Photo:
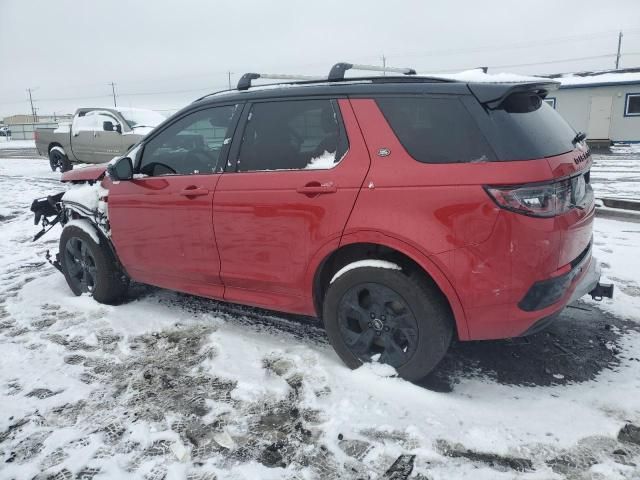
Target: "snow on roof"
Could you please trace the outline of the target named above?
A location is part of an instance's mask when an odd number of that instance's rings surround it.
[[[132,107],[108,107],[121,112],[142,112],[153,111],[150,109],[138,108]]]
[[[455,73],[434,73],[424,74],[426,77],[464,82],[477,83],[512,83],[533,82],[548,81],[551,79],[532,76],[527,76],[509,73],[486,73],[481,69],[473,69]],[[418,75],[423,76],[422,73]]]
[[[634,83],[640,83],[640,69],[632,69],[631,71],[627,70],[623,71],[609,71],[564,74],[551,79],[561,82],[561,87],[569,87],[610,85]]]

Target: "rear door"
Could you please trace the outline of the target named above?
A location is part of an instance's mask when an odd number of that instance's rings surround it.
[[[238,128],[226,171],[219,183],[214,200],[214,228],[221,258],[221,278],[225,285],[225,300],[293,311],[303,311],[310,295],[307,272],[315,257],[324,249],[337,248],[343,230],[369,166],[369,158],[348,100],[315,99],[258,102],[245,106],[243,128]]]
[[[588,127],[588,138],[595,140],[608,140],[610,137],[610,128],[612,105],[612,96],[595,96],[590,98],[590,107]]]
[[[93,138],[97,128],[97,121],[95,115],[95,111],[81,112],[74,117],[71,129],[71,148],[75,158],[82,162],[88,162],[91,157]]]
[[[220,262],[212,224],[212,201],[228,149],[239,109],[237,104],[211,107],[187,114],[154,135],[143,144],[138,164],[139,178],[114,183],[109,189],[109,216],[113,240],[120,259],[128,272],[135,280],[172,289],[222,299],[223,288],[220,279]]]

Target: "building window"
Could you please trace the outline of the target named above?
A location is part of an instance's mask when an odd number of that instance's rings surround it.
[[[625,116],[640,116],[640,93],[630,93],[626,95],[625,108]]]
[[[544,99],[545,102],[555,109],[556,107],[556,98],[554,97],[548,97]]]

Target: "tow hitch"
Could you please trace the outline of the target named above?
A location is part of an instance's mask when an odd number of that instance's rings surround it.
[[[614,284],[606,284],[598,282],[595,287],[589,293],[594,300],[600,301],[604,298],[613,298]]]

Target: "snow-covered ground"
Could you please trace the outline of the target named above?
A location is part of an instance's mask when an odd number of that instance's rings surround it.
[[[574,478],[639,479],[640,445],[618,441],[617,434],[626,423],[640,424],[640,255],[640,224],[597,219],[595,253],[605,264],[605,275],[617,283],[616,302],[583,302],[567,312],[549,331],[526,339],[456,345],[434,377],[417,386],[393,377],[384,366],[366,366],[352,372],[343,366],[328,344],[322,331],[313,320],[273,314],[136,285],[128,303],[115,307],[100,305],[87,297],[73,297],[61,275],[43,259],[46,250],[56,251],[58,227],[34,244],[29,241],[36,231],[28,208],[32,199],[62,189],[46,160],[2,159],[0,155],[0,479],[56,478],[135,479],[307,479],[406,478],[386,473],[395,461],[415,464],[411,479],[535,479]]]
[[[632,144],[632,145],[612,147],[611,153],[604,154],[594,151],[594,164],[591,171],[591,182],[598,197],[630,198],[640,201],[640,144]]]
[[[5,137],[0,137],[0,150],[5,149],[14,149],[31,148],[35,149],[35,140],[9,140]]]

